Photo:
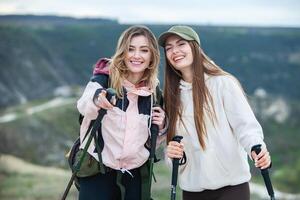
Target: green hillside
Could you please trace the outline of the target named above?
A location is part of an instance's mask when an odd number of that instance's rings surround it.
[[[20,103],[39,98],[48,98],[53,96],[53,91],[58,87],[66,85],[82,85],[86,83],[90,76],[93,65],[99,57],[109,57],[113,54],[119,34],[130,25],[121,25],[114,21],[102,19],[95,19],[91,20],[53,17],[49,16],[44,17],[34,16],[0,16],[0,93],[0,107]],[[251,94],[258,88],[262,87],[269,93],[282,95],[289,98],[300,98],[298,75],[300,71],[300,29],[294,28],[217,27],[209,26],[193,26],[200,35],[202,45],[208,55],[214,59],[216,63],[222,66],[227,70],[237,76],[245,87],[247,92]],[[168,25],[147,25],[157,36],[168,28]],[[163,67],[160,67],[160,75],[163,75]]]

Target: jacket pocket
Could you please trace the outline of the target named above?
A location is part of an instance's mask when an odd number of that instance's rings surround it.
[[[200,165],[199,167],[202,173],[200,178],[204,188],[212,189],[216,189],[220,184],[222,182],[224,182],[224,179],[228,179],[229,173],[229,172],[225,167],[214,148],[208,148],[204,151],[198,153],[201,153],[200,158]]]
[[[220,158],[219,158],[217,153],[213,147],[207,147],[204,151],[200,148],[193,148],[193,145],[185,145],[185,150],[187,158],[187,163],[180,167],[179,171],[180,175],[179,181],[181,186],[185,189],[192,191],[199,191],[199,189],[216,189],[223,185],[230,178],[228,169],[226,169],[224,164]]]

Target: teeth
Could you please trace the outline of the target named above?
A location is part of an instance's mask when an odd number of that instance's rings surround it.
[[[143,62],[135,61],[131,61],[131,63],[136,64],[141,64]]]
[[[177,56],[179,57],[175,57],[174,60],[175,61],[177,61],[184,58],[184,56]]]

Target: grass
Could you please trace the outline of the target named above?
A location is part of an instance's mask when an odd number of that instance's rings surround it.
[[[34,165],[12,156],[2,155],[0,158],[0,200],[45,200],[60,199],[71,175],[70,171],[57,168]],[[155,174],[157,178],[157,183],[153,182],[153,199],[169,199],[170,193],[170,172],[163,162],[155,165]],[[73,185],[69,194],[67,200],[77,199],[78,193]],[[177,187],[177,200],[181,200],[180,193],[180,189]]]
[[[13,156],[5,155],[0,155],[0,200],[47,200],[60,199],[63,193],[71,175],[70,171],[52,167],[44,167],[31,164]],[[155,165],[154,172],[158,181],[153,183],[152,194],[152,198],[156,200],[166,200],[170,199],[170,192],[171,172],[162,160],[161,162]],[[75,187],[73,185],[67,199],[70,200],[78,199],[78,193]],[[177,185],[177,200],[181,200],[181,191]],[[259,198],[252,194],[251,200],[260,200]]]
[[[153,199],[163,199],[165,200],[170,199],[170,195],[171,189],[170,190],[171,180],[171,172],[165,164],[164,161],[162,161],[154,165],[154,174],[156,178],[157,182],[156,183],[153,181],[152,195]],[[177,200],[181,200],[181,191],[179,187],[177,186],[176,194],[176,198]]]
[[[33,165],[15,157],[5,155],[0,156],[0,200],[47,200],[60,199],[68,180],[71,175],[69,171],[56,168],[48,167],[44,167]],[[70,192],[67,200],[77,199],[77,190],[73,187]]]

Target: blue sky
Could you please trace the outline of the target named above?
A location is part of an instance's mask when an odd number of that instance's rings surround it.
[[[21,14],[54,15],[79,17],[103,17],[117,19],[121,23],[144,23],[189,24],[222,25],[239,25],[262,26],[285,26],[300,27],[300,0],[208,0],[47,0],[0,0],[0,14]]]

